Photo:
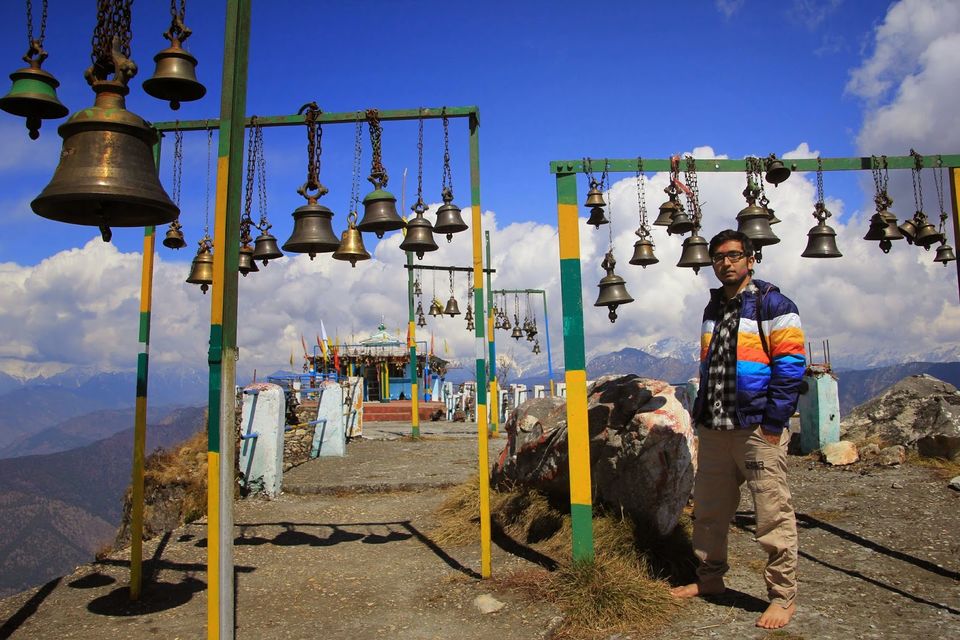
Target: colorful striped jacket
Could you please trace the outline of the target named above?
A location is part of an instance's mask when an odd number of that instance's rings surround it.
[[[786,427],[796,408],[800,386],[806,368],[805,343],[797,306],[774,285],[754,278],[757,293],[743,295],[736,339],[737,371],[736,413],[740,428],[754,428],[760,424],[770,431],[776,432]],[[693,416],[696,421],[704,410],[707,373],[711,352],[711,345],[722,311],[722,288],[711,289],[711,298],[704,311],[701,335],[700,386],[693,410]],[[758,319],[762,326],[758,329]]]

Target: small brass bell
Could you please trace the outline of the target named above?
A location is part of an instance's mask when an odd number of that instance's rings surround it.
[[[921,223],[918,225],[916,234],[914,238],[914,244],[922,247],[926,250],[929,250],[931,246],[943,240],[943,236],[936,230],[936,227],[927,221],[926,216],[921,212],[917,212],[916,220]]]
[[[157,140],[157,133],[138,116],[126,110],[124,97],[128,92],[128,88],[118,81],[96,81],[93,88],[96,93],[95,106],[77,112],[57,130],[64,140],[60,161],[49,184],[30,204],[33,211],[43,217],[62,222],[100,227],[104,240],[109,241],[111,227],[144,227],[170,223],[179,216],[179,209],[169,198],[159,182],[152,149]]]
[[[401,250],[415,253],[418,259],[422,259],[425,252],[437,251],[438,247],[433,237],[433,227],[429,220],[424,217],[425,206],[421,199],[411,207],[416,213],[415,217],[406,223],[406,234],[400,245]]]
[[[668,200],[659,206],[659,215],[652,225],[669,227],[674,215],[678,209],[683,209],[678,200],[678,193],[676,188],[672,182],[663,191],[668,194]]]
[[[467,321],[466,326],[467,331],[475,331],[475,325],[474,314],[472,309],[471,304],[468,303],[466,314]]]
[[[24,58],[30,65],[9,75],[13,84],[7,95],[0,99],[0,109],[12,114],[26,118],[26,126],[29,132],[29,137],[34,140],[38,138],[42,119],[55,119],[65,117],[69,111],[58,99],[56,92],[59,83],[52,74],[40,68],[47,53],[32,46]],[[35,58],[32,54],[39,54]]]
[[[667,229],[668,234],[674,234],[681,235],[693,231],[695,225],[684,209],[680,208],[675,210],[670,223]]]
[[[634,244],[634,253],[628,264],[639,265],[644,268],[648,265],[659,263],[659,261],[654,254],[654,244],[649,238],[649,229],[644,221],[643,225],[635,233],[640,239]]]
[[[502,316],[501,327],[504,330],[511,330],[512,326],[506,313],[504,312]]]
[[[277,239],[267,231],[263,231],[254,241],[254,245],[253,260],[261,260],[263,265],[266,266],[269,260],[280,258],[283,254],[277,244]]]
[[[917,233],[917,226],[912,219],[907,219],[897,227],[909,244],[913,244]]]
[[[591,209],[591,213],[586,223],[592,225],[599,229],[600,225],[608,224],[609,220],[605,216],[604,209],[600,207],[595,207]]]
[[[698,234],[694,234],[684,240],[681,256],[676,266],[688,268],[692,268],[695,274],[698,274],[701,267],[712,265],[712,261],[709,254],[708,244],[706,240]]]
[[[417,326],[422,328],[423,327],[427,325],[426,320],[421,308],[419,315],[418,313]]]
[[[370,255],[366,250],[363,243],[362,235],[357,229],[355,223],[357,216],[356,212],[351,212],[348,216],[348,228],[342,233],[340,244],[332,256],[334,259],[350,261],[351,267],[355,267],[357,261],[371,259]],[[422,314],[422,306],[418,309]]]
[[[199,243],[198,253],[193,260],[190,273],[186,281],[187,283],[200,285],[201,291],[205,294],[213,282],[213,257],[208,237],[204,237]]]
[[[608,316],[612,324],[617,318],[616,310],[619,305],[629,303],[633,301],[626,289],[624,279],[614,273],[616,263],[611,249],[606,253],[601,265],[607,274],[600,281],[598,285],[600,290],[598,298],[594,306],[605,306],[609,308]]]
[[[515,323],[513,329],[511,333],[511,337],[518,341],[523,336],[523,332],[519,325],[516,323],[517,319],[515,317]]]
[[[534,345],[531,353],[538,354],[542,351],[540,347],[539,342],[538,340],[534,342]]]
[[[317,203],[315,198],[308,198],[308,204],[301,206],[293,212],[294,228],[290,237],[282,247],[284,251],[296,253],[307,253],[312,261],[318,253],[335,252],[341,244],[333,232],[332,225],[333,212],[325,206]]]
[[[819,222],[808,233],[808,243],[801,256],[808,258],[836,258],[843,257],[836,244],[836,233],[834,229],[826,224],[825,220],[831,213],[819,202],[815,205],[816,209],[815,214]]]
[[[468,227],[461,217],[461,209],[452,203],[453,197],[452,190],[448,187],[444,187],[442,191],[443,204],[437,209],[437,220],[433,227],[433,231],[438,234],[445,234],[448,242],[451,242],[453,234],[466,230]]]
[[[422,295],[422,289],[419,277],[414,280],[413,291],[414,295]]]
[[[259,270],[256,266],[253,256],[254,248],[246,243],[239,248],[238,266],[238,270],[241,275],[246,277],[248,273]]]
[[[187,244],[184,238],[181,227],[176,220],[170,224],[162,243],[165,247],[173,249],[179,249],[185,247]]]
[[[154,56],[156,66],[154,75],[143,83],[143,88],[146,93],[158,99],[170,102],[171,109],[178,110],[182,101],[193,101],[202,98],[207,90],[196,78],[195,70],[198,60],[180,46],[192,32],[176,16],[174,22],[163,36],[170,41],[171,45]]]
[[[364,210],[364,217],[356,227],[363,233],[374,232],[378,239],[383,237],[386,232],[403,228],[407,225],[398,214],[396,208],[396,198],[390,193],[382,189],[378,188],[365,196],[363,200]]]
[[[437,317],[443,315],[444,311],[442,303],[436,298],[434,298],[430,306],[428,313],[431,317]]]
[[[452,294],[447,302],[445,307],[442,313],[449,316],[453,317],[460,314],[458,303],[454,296]]]
[[[774,213],[774,210],[768,206],[764,207],[768,214],[769,220],[768,224],[772,226],[773,225],[782,222],[781,219],[777,218]]]
[[[950,245],[946,243],[945,238],[938,247],[934,261],[937,262],[941,262],[946,267],[948,262],[955,261],[956,257],[954,251]]]
[[[777,159],[775,155],[771,154],[767,159],[766,164],[766,181],[776,186],[788,179],[791,174],[791,170],[785,166],[781,160]]]
[[[587,198],[584,206],[591,209],[599,207],[605,207],[606,205],[599,187],[599,183],[595,180],[591,180]]]

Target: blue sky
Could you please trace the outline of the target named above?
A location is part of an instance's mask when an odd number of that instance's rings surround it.
[[[749,154],[847,155],[957,152],[956,116],[927,102],[956,103],[956,73],[936,63],[956,53],[956,7],[945,0],[908,0],[898,3],[845,0],[764,2],[743,0],[677,3],[484,2],[480,3],[388,2],[345,3],[254,2],[246,112],[265,116],[292,113],[312,99],[326,111],[475,104],[481,108],[481,173],[484,228],[492,231],[501,287],[543,287],[553,292],[554,352],[560,352],[555,188],[548,161],[589,157],[665,157],[678,152],[739,158]],[[51,178],[61,143],[54,122],[45,122],[39,142],[28,141],[20,119],[0,113],[0,132],[6,152],[0,160],[0,202],[5,212],[0,258],[8,300],[34,310],[0,317],[0,328],[18,335],[18,345],[0,353],[0,369],[25,372],[48,371],[84,362],[124,369],[135,352],[135,328],[123,329],[136,308],[142,232],[118,228],[112,245],[102,247],[95,229],[49,222],[31,213],[28,204]],[[365,239],[376,259],[351,271],[327,259],[286,258],[242,282],[253,309],[291,296],[283,311],[241,327],[241,337],[261,366],[286,361],[287,345],[313,333],[321,316],[330,333],[362,333],[383,314],[391,325],[405,322],[398,239],[388,236],[376,249],[373,237]],[[626,308],[615,328],[597,311],[587,320],[589,351],[642,345],[670,336],[692,340],[710,277],[675,269],[677,242],[658,235],[662,264],[627,276],[641,304]],[[195,31],[185,46],[199,59],[198,74],[208,96],[175,112],[143,93],[140,84],[153,73],[152,56],[166,45],[167,6],[139,1],[133,5],[133,58],[140,67],[126,106],[149,121],[218,117],[224,17],[223,2],[189,2],[186,23]],[[910,278],[928,278],[936,300],[952,295],[952,307],[927,303],[931,317],[911,330],[925,336],[923,353],[956,342],[956,273],[903,246],[881,267],[866,268],[858,246],[842,266],[816,265],[796,276],[795,260],[769,260],[769,274],[790,285],[837,279],[846,298],[858,294],[882,316],[900,308],[874,282],[911,268]],[[188,335],[200,346],[179,347],[157,357],[174,365],[204,353],[206,298],[182,282],[203,224],[206,148],[202,133],[186,133],[182,217],[189,247],[176,253],[159,246],[158,287],[171,286],[169,309],[178,316],[169,337]],[[93,4],[50,0],[45,67],[61,81],[59,97],[72,111],[92,104],[92,92],[83,80],[95,18]],[[306,167],[304,131],[291,128],[265,130],[269,216],[281,244],[288,237]],[[323,202],[336,212],[334,228],[342,231],[348,204],[353,127],[340,125],[325,128],[321,180],[332,190]],[[870,205],[869,176],[831,174],[824,181],[841,238],[856,242]],[[882,335],[883,321],[855,319],[812,292],[803,300],[816,316],[844,317],[844,324],[813,320],[814,338],[833,336],[851,357],[870,351],[870,340]],[[391,176],[390,189],[399,195],[403,170],[407,168],[407,204],[412,203],[416,180],[416,122],[384,125],[384,161]],[[707,231],[730,226],[739,207],[742,177],[703,180]],[[812,176],[796,176],[777,191],[778,215],[796,205],[793,237],[780,246],[803,245],[811,220]],[[637,204],[631,175],[614,190],[618,255],[625,267],[632,246]],[[26,43],[24,6],[11,2],[0,8],[4,26],[0,54],[11,72],[20,66]],[[424,200],[439,202],[441,138],[439,121],[426,123]],[[452,122],[451,137],[455,192],[462,207],[469,197],[466,122]],[[604,242],[584,228],[584,305],[592,306]],[[74,362],[44,343],[87,316],[98,329],[81,332]],[[468,241],[459,239],[436,254],[431,264],[467,263]],[[468,333],[436,326],[437,335],[448,333],[452,352],[472,357]],[[648,176],[648,208],[657,209],[664,176]],[[166,139],[160,177],[170,192],[172,137]],[[322,301],[325,282],[331,296],[350,296],[350,310]],[[365,136],[360,190],[368,189],[369,144]],[[43,330],[22,330],[29,317],[43,316]],[[911,208],[909,191],[894,194],[904,211]],[[73,297],[105,298],[95,310]],[[100,340],[121,345],[104,357]],[[872,249],[863,255],[880,264],[884,256]],[[917,85],[929,100],[910,100]],[[927,204],[934,202],[932,181],[927,184]],[[891,181],[910,189],[907,175]],[[103,322],[120,325],[104,335]]]

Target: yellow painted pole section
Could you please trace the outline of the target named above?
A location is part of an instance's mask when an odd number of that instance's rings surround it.
[[[566,371],[568,425],[572,424],[572,417],[582,418],[581,428],[568,428],[568,434],[571,480],[571,503],[587,505],[592,504],[590,465],[590,452],[587,413],[586,372],[582,370]]]
[[[206,592],[208,600],[207,613],[207,640],[219,640],[220,570],[219,556],[220,548],[220,512],[219,491],[220,465],[220,453],[208,451],[208,463],[207,484],[208,490],[207,525],[207,539],[208,549],[207,576],[208,580]]]
[[[954,167],[950,167],[950,174],[951,198],[953,217],[954,239],[953,246],[955,253],[960,253],[960,220],[960,168]],[[960,260],[955,262],[958,279],[958,292],[960,292]]]
[[[215,260],[213,266],[213,281],[211,301],[211,324],[223,326],[223,286],[225,270],[225,260]],[[218,157],[217,170],[215,205],[215,212],[226,212],[227,190],[229,163],[229,157]],[[214,226],[214,238],[224,238],[226,233],[226,214],[222,215],[215,215]],[[224,251],[225,247],[215,247],[213,252]],[[217,283],[222,283],[218,287]]]

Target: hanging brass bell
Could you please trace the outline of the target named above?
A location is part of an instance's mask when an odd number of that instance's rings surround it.
[[[681,235],[693,231],[694,227],[694,224],[683,208],[679,208],[675,210],[670,223],[667,229],[668,234],[676,234]]]
[[[170,102],[170,108],[178,111],[181,101],[193,101],[201,98],[206,94],[206,89],[196,78],[195,70],[198,60],[180,46],[180,41],[174,38],[171,42],[171,46],[161,51],[153,57],[156,64],[154,75],[143,82],[143,88],[146,93],[158,99]]]
[[[609,308],[608,317],[611,323],[615,322],[617,318],[616,310],[619,305],[630,303],[633,299],[626,290],[624,279],[613,272],[616,264],[612,251],[607,251],[601,265],[607,274],[600,281],[598,285],[600,292],[594,306],[605,306]]]
[[[0,109],[12,114],[26,118],[26,126],[29,132],[29,137],[34,140],[38,138],[42,119],[53,119],[65,117],[69,111],[58,99],[56,92],[59,83],[54,76],[40,67],[45,55],[41,53],[40,57],[28,59],[30,66],[17,70],[9,76],[14,83],[7,95],[0,99]]]
[[[440,316],[444,314],[444,309],[442,303],[436,298],[434,298],[430,306],[428,313],[432,317],[436,317]]]
[[[808,232],[808,242],[806,247],[801,256],[807,258],[838,258],[843,256],[836,244],[836,231],[822,220]]]
[[[160,183],[153,156],[153,146],[157,141],[157,134],[140,117],[125,109],[124,95],[129,91],[120,83],[103,81],[95,83],[96,99],[93,107],[79,111],[57,129],[64,141],[59,163],[50,182],[31,204],[33,211],[43,217],[63,222],[100,227],[105,240],[109,241],[111,227],[143,227],[171,223],[179,214],[179,209],[169,198]]]
[[[466,315],[467,319],[466,328],[469,331],[475,331],[475,325],[474,314],[470,304],[468,304]]]
[[[595,207],[591,209],[591,213],[586,223],[592,225],[599,229],[600,225],[608,224],[609,220],[605,217],[604,210],[600,207]]]
[[[768,206],[764,208],[767,212],[769,220],[767,224],[772,225],[780,223],[781,219],[777,218],[774,213],[774,210]]]
[[[421,310],[419,314],[418,313],[417,326],[422,328],[423,327],[427,325],[426,320],[421,308]]]
[[[692,268],[695,274],[698,274],[701,267],[710,266],[712,263],[709,253],[708,244],[706,240],[698,234],[694,234],[687,238],[683,242],[681,255],[676,267]]]
[[[941,262],[946,267],[948,262],[955,261],[956,257],[954,251],[950,245],[946,243],[946,239],[942,240],[940,245],[937,249],[936,255],[934,259],[935,262]]]
[[[770,228],[769,215],[765,209],[757,205],[753,201],[749,201],[748,206],[741,210],[736,217],[738,222],[738,231],[747,235],[758,249],[762,247],[779,243],[779,239]]]
[[[511,337],[518,341],[523,336],[523,332],[519,325],[514,324],[513,329],[511,333]]]
[[[416,213],[415,217],[406,223],[406,234],[400,245],[400,250],[414,252],[418,259],[422,259],[425,252],[437,251],[438,247],[433,237],[433,227],[429,220],[424,217],[425,205],[420,200],[411,207]]]
[[[187,283],[200,285],[201,291],[205,294],[210,286],[213,282],[213,256],[207,243],[202,240],[197,254],[193,260],[190,273],[186,281]]]
[[[260,270],[256,266],[253,256],[254,248],[245,243],[241,245],[239,250],[238,265],[238,270],[241,275],[245,277],[251,272],[255,270]]]
[[[916,234],[914,238],[914,244],[922,247],[926,250],[929,250],[931,246],[941,241],[943,237],[932,224],[928,222],[926,218],[922,213],[918,212],[917,218],[921,223],[918,225]]]
[[[917,226],[913,219],[907,219],[897,227],[909,244],[913,245],[917,232]]]
[[[468,227],[461,217],[461,209],[452,203],[453,197],[452,191],[448,188],[444,188],[442,192],[443,205],[440,206],[437,211],[437,220],[433,227],[433,232],[440,234],[445,234],[448,242],[451,242],[453,234],[466,230]]]
[[[285,251],[296,253],[307,253],[312,261],[318,253],[335,252],[341,244],[333,232],[332,225],[333,212],[325,206],[316,203],[315,199],[308,198],[308,204],[301,206],[293,212],[294,228],[290,237],[281,248]]]
[[[586,201],[584,206],[591,209],[599,207],[605,207],[606,205],[599,187],[599,183],[595,180],[591,180]]]
[[[283,254],[277,244],[277,240],[273,235],[266,231],[264,231],[254,240],[253,260],[261,260],[263,265],[267,266],[269,260],[280,258]]]
[[[666,227],[670,226],[673,217],[677,210],[683,208],[677,200],[677,188],[671,183],[663,191],[668,194],[668,200],[659,206],[659,214],[657,218],[653,223],[654,226],[662,226]]]
[[[351,212],[348,216],[348,228],[343,232],[339,246],[331,257],[338,260],[346,260],[350,262],[351,266],[355,268],[357,261],[370,259],[370,255],[366,250],[363,243],[362,235],[356,227],[355,222],[357,216],[355,212]],[[422,314],[422,307],[418,307],[419,312]]]
[[[447,302],[445,307],[442,313],[449,316],[453,317],[460,314],[458,303],[454,296],[451,295]]]
[[[382,189],[376,189],[364,197],[363,201],[364,209],[364,217],[356,227],[363,233],[374,232],[377,238],[382,238],[386,232],[403,228],[407,225],[398,214],[396,208],[396,198],[390,193]]]
[[[781,160],[777,159],[775,155],[771,154],[767,159],[766,166],[766,181],[776,186],[788,179],[791,174],[791,170],[785,166]]]
[[[511,330],[512,326],[506,313],[504,312],[502,316],[501,327],[504,330]]]
[[[165,247],[173,249],[179,249],[185,247],[187,244],[185,240],[180,226],[174,222],[169,227],[162,242]]]
[[[628,264],[639,265],[644,268],[648,265],[655,264],[659,262],[658,258],[654,255],[654,244],[649,238],[643,237],[634,244],[634,253]]]
[[[538,354],[542,351],[541,350],[538,339],[534,344],[532,351],[532,353],[537,354]]]

